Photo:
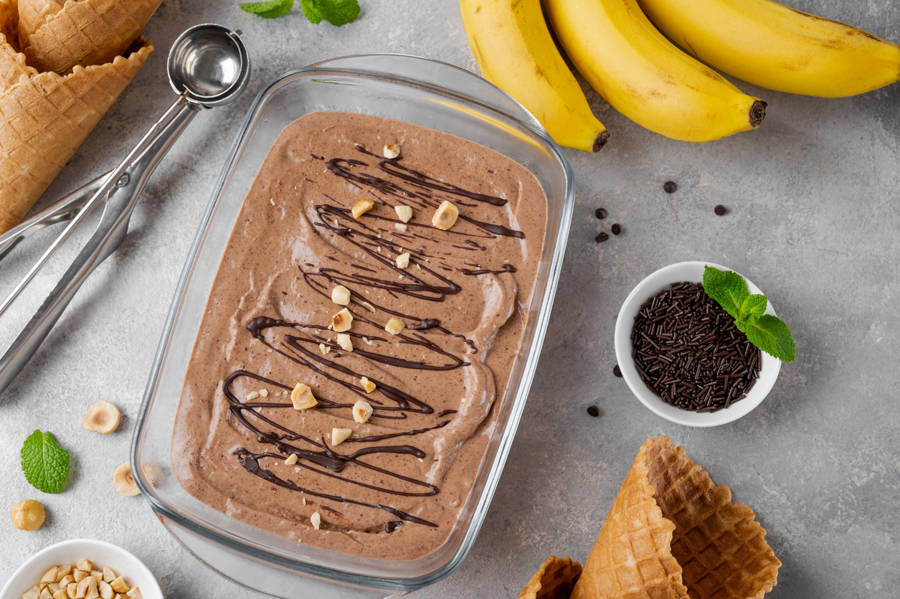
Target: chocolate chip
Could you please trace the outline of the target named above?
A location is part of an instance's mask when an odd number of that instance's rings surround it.
[[[596,243],[601,243],[606,241],[609,239],[609,235],[605,232],[600,232],[595,238]]]
[[[724,206],[720,204],[721,205],[716,205],[714,208],[714,213],[719,216],[722,216],[728,213],[728,209]]]
[[[600,411],[598,407],[596,405],[592,405],[587,408],[587,412],[590,416],[594,417],[598,417],[600,415]]]
[[[597,219],[603,220],[604,219],[608,216],[608,211],[603,208],[597,208],[595,211],[595,215]]]
[[[611,226],[611,231],[614,235],[618,235],[621,233],[622,229],[621,225],[617,223]]]
[[[675,192],[678,188],[677,184],[673,181],[669,180],[664,183],[663,188],[665,192],[670,194]]]
[[[618,364],[616,364],[613,369],[613,373],[615,377],[619,377],[620,378],[622,377],[622,373]]]

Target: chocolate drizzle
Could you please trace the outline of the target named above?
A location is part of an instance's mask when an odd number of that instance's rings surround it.
[[[317,389],[315,410],[342,412],[349,419],[354,400],[338,399],[334,392],[365,399],[374,408],[371,423],[412,420],[417,425],[387,433],[352,436],[337,449],[324,439],[308,436],[290,426],[296,412],[286,396],[296,381],[279,381],[239,368],[227,375],[222,385],[231,424],[249,432],[263,448],[258,451],[239,446],[232,454],[244,471],[278,487],[325,500],[388,512],[396,519],[385,522],[383,532],[391,533],[404,522],[435,528],[438,524],[412,515],[386,503],[368,502],[351,496],[326,493],[303,481],[307,477],[324,477],[393,497],[430,497],[441,492],[437,485],[385,468],[377,457],[392,454],[402,459],[423,460],[427,451],[411,443],[422,436],[450,425],[457,410],[436,411],[426,400],[387,382],[371,372],[361,372],[356,364],[377,364],[414,371],[451,371],[471,365],[457,353],[462,340],[471,352],[479,352],[474,341],[445,327],[440,320],[429,315],[399,312],[391,298],[402,296],[437,304],[462,292],[462,285],[453,278],[517,273],[516,267],[508,263],[496,268],[473,263],[462,266],[448,262],[445,246],[419,233],[426,224],[408,222],[398,233],[393,225],[401,222],[377,210],[355,219],[344,203],[324,194],[312,204],[311,226],[350,245],[357,257],[350,265],[326,255],[329,266],[317,266],[307,261],[296,264],[306,293],[318,295],[330,306],[332,287],[343,284],[350,292],[349,309],[355,321],[381,329],[388,315],[403,319],[408,325],[399,335],[365,337],[356,331],[348,332],[355,344],[350,355],[330,339],[327,323],[297,322],[260,314],[245,324],[250,336],[277,356],[296,366],[298,381],[315,374],[335,384],[325,393]],[[356,144],[360,157],[331,157],[309,154],[311,159],[324,162],[327,172],[371,196],[377,207],[399,202],[431,210],[448,198],[463,207],[459,220],[472,226],[459,225],[441,235],[466,237],[454,247],[490,256],[487,241],[503,237],[523,239],[525,234],[504,224],[477,220],[466,214],[466,207],[497,208],[498,217],[508,219],[507,199],[466,189],[401,163],[403,158],[385,159]],[[235,386],[240,380],[261,383],[279,395],[239,399]],[[357,382],[364,376],[376,384],[376,391],[367,394]],[[399,356],[393,351],[402,346],[413,347],[415,359]],[[398,268],[395,257],[407,251],[410,255],[409,267]],[[371,289],[388,295],[375,302],[367,296]],[[293,469],[283,463],[289,456],[296,456]],[[353,355],[353,365],[344,358]]]

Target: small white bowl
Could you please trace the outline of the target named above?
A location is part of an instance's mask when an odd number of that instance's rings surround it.
[[[619,312],[615,328],[614,341],[616,358],[624,380],[632,392],[645,406],[658,415],[670,421],[687,426],[702,427],[712,427],[735,421],[753,410],[763,401],[774,385],[781,368],[781,361],[761,351],[761,365],[758,379],[744,398],[723,409],[713,412],[700,413],[682,409],[666,403],[645,384],[638,373],[633,361],[631,335],[635,317],[644,303],[674,283],[685,281],[702,283],[704,267],[708,265],[723,270],[732,270],[711,262],[692,261],[672,264],[656,271],[641,281],[626,298]],[[751,293],[758,294],[763,292],[744,276]],[[775,315],[770,301],[765,313]]]
[[[109,566],[122,576],[130,586],[139,586],[143,599],[163,599],[163,594],[155,578],[148,568],[137,558],[129,552],[119,547],[106,542],[89,539],[74,539],[52,545],[36,553],[18,568],[0,591],[0,599],[19,599],[24,592],[37,583],[44,572],[55,565],[74,564],[77,560],[85,558],[100,566]]]

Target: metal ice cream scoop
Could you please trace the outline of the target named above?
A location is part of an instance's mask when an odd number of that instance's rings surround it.
[[[35,352],[59,318],[85,279],[121,242],[127,232],[129,220],[144,184],[174,141],[199,110],[224,104],[231,100],[245,87],[250,71],[249,58],[237,32],[216,24],[201,24],[188,29],[175,40],[167,58],[168,79],[178,97],[120,164],[108,174],[99,178],[0,237],[0,259],[27,234],[49,224],[72,218],[70,222],[0,305],[0,325],[4,313],[60,246],[82,222],[94,205],[106,201],[97,228],[69,267],[26,325],[0,359],[0,394],[4,390]]]

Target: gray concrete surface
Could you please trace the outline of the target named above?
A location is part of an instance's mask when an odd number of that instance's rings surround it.
[[[773,599],[894,598],[900,585],[900,526],[896,508],[900,485],[900,410],[897,372],[900,281],[895,263],[900,254],[900,86],[851,99],[819,100],[742,87],[770,100],[769,115],[761,130],[702,146],[669,141],[632,125],[591,92],[591,103],[614,135],[608,147],[594,157],[569,150],[578,181],[577,205],[558,297],[533,391],[490,513],[470,556],[453,575],[414,596],[420,599],[513,597],[548,553],[585,557],[640,443],[647,437],[667,433],[758,514],[783,565]],[[111,165],[172,99],[163,74],[166,49],[179,31],[196,21],[211,20],[241,27],[256,65],[249,93],[233,106],[202,114],[173,150],[143,196],[127,240],[85,286],[46,345],[0,403],[0,459],[4,481],[0,488],[0,512],[26,497],[38,496],[49,508],[49,523],[35,534],[14,530],[4,515],[0,523],[0,582],[28,555],[53,542],[84,535],[110,540],[134,551],[156,572],[168,598],[259,597],[217,576],[179,548],[159,524],[144,501],[119,497],[109,483],[113,467],[125,459],[145,380],[181,265],[237,126],[257,89],[281,72],[325,57],[362,52],[402,52],[434,57],[474,69],[454,1],[362,0],[364,11],[357,23],[342,29],[307,24],[299,14],[269,22],[241,13],[233,1],[167,0],[146,31],[159,50],[58,179],[44,202]],[[761,407],[737,423],[711,430],[695,430],[669,424],[645,410],[613,374],[613,320],[630,287],[655,268],[683,259],[707,259],[734,267],[761,285],[796,335],[799,360],[785,367],[775,389]],[[69,486],[61,495],[43,495],[30,488],[18,471],[18,451],[24,437],[37,427],[54,431],[75,458]],[[798,7],[857,24],[886,37],[900,41],[900,6],[892,0],[793,0]],[[125,410],[125,426],[109,439],[86,433],[79,424],[85,408],[97,398],[111,399]],[[1,291],[36,253],[27,248],[0,271]],[[592,238],[612,222],[622,223],[624,234],[598,246]],[[679,192],[669,196],[660,189],[667,178],[679,183]],[[591,214],[601,205],[611,214],[602,225]],[[584,408],[596,403],[603,415],[590,419]],[[732,210],[722,218],[712,213],[718,202]]]

